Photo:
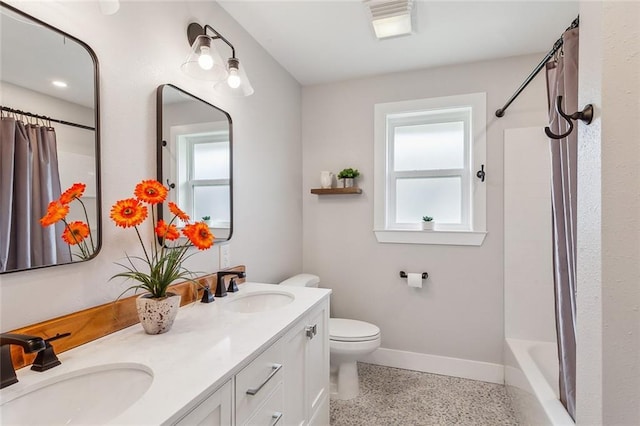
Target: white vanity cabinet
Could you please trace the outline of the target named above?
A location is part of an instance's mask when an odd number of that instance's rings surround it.
[[[180,420],[176,423],[181,426],[200,425],[274,426],[279,425],[295,426],[308,425],[327,426],[329,422],[329,339],[328,331],[329,309],[329,300],[328,296],[298,320],[277,340],[249,362],[220,388]]]

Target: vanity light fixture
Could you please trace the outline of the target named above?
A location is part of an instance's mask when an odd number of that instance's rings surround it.
[[[406,35],[410,35],[413,31],[412,27],[413,15],[413,11],[415,8],[414,0],[363,0],[369,11],[371,20],[375,34],[378,39],[383,39]]]
[[[237,96],[249,96],[255,92],[250,83],[245,71],[235,53],[235,49],[231,43],[209,25],[202,26],[197,23],[190,23],[187,29],[188,40],[191,47],[191,51],[181,68],[186,74],[194,78],[202,80],[213,81],[215,90],[224,95]],[[214,40],[222,40],[231,50],[231,57],[225,62],[215,45]],[[213,34],[209,36],[208,31]]]

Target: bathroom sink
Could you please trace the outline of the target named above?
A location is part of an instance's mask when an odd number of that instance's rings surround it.
[[[4,425],[73,424],[104,424],[123,412],[138,400],[149,388],[153,380],[153,375],[150,369],[144,365],[127,363],[103,365],[76,371],[43,382],[31,388],[14,398],[0,405],[0,423]]]
[[[244,295],[239,295],[231,301],[224,305],[224,309],[234,312],[241,313],[254,313],[268,311],[282,307],[292,302],[295,298],[292,294],[284,292],[265,291],[261,292],[256,292]]]

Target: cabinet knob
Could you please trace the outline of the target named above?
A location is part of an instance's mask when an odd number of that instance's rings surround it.
[[[315,325],[309,325],[305,327],[305,330],[307,338],[312,339],[317,333],[317,324],[313,324]]]

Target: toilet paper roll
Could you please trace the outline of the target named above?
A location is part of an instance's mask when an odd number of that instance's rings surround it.
[[[420,273],[408,273],[407,276],[408,287],[418,288],[422,288],[422,274]]]

